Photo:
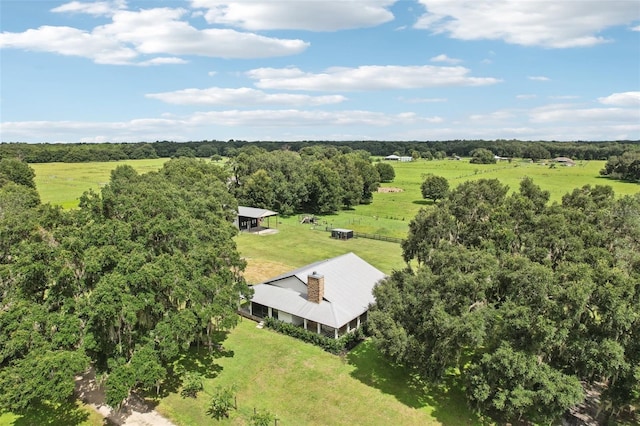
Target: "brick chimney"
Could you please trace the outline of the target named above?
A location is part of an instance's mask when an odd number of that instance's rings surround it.
[[[320,304],[324,296],[324,276],[319,274],[315,271],[310,275],[308,275],[307,287],[308,301]]]

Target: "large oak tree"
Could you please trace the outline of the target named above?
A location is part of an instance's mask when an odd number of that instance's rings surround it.
[[[638,336],[640,325],[640,194],[615,199],[612,188],[584,186],[566,195],[560,203],[549,204],[549,194],[536,186],[527,178],[522,181],[519,191],[507,196],[507,187],[494,180],[469,181],[458,186],[447,198],[430,210],[423,210],[411,221],[409,234],[402,244],[405,260],[414,266],[395,273],[375,289],[377,305],[370,315],[370,325],[380,349],[392,360],[410,367],[425,378],[438,381],[453,371],[459,371],[470,405],[499,421],[514,422],[525,420],[549,423],[583,398],[582,382],[588,387],[596,383],[605,383],[602,408],[612,416],[627,404],[637,403],[640,395],[640,356]]]

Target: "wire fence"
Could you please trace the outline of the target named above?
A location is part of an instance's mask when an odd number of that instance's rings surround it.
[[[400,238],[387,236],[379,234],[374,234],[364,233],[353,231],[353,236],[359,238],[364,238],[382,241],[390,242],[394,243],[399,244],[404,240]],[[333,228],[329,227],[315,227],[311,229],[322,231],[331,232]]]

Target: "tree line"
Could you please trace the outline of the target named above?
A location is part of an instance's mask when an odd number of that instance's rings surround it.
[[[160,390],[163,383],[180,384],[181,377],[174,364],[192,345],[214,349],[224,333],[236,324],[239,297],[250,297],[251,292],[241,275],[246,263],[240,258],[233,239],[237,231],[231,222],[237,213],[237,202],[227,189],[228,172],[212,163],[189,159],[176,159],[167,162],[159,171],[140,175],[131,166],[119,166],[112,173],[109,183],[98,193],[90,191],[83,195],[78,209],[65,211],[58,207],[41,204],[33,180],[34,173],[26,164],[15,159],[1,159],[0,164],[0,390],[0,412],[11,411],[17,413],[43,405],[55,406],[68,400],[74,391],[74,376],[92,365],[104,380],[107,403],[116,407],[136,389]]]
[[[374,165],[365,151],[339,150],[335,148],[320,145],[302,148],[300,152],[286,151],[270,151],[251,145],[242,148],[230,161],[232,173],[231,191],[242,205],[277,210],[280,214],[289,215],[299,211],[322,214],[333,213],[343,208],[350,208],[356,205],[370,203],[381,181],[381,174],[386,179],[393,179],[395,173],[390,165],[381,163]]]
[[[514,423],[527,422],[550,424],[571,407],[583,401],[586,392],[604,386],[600,399],[602,412],[613,418],[631,404],[640,404],[640,194],[616,199],[610,186],[579,187],[563,197],[561,203],[549,204],[549,195],[527,178],[522,181],[518,192],[508,195],[508,187],[495,180],[482,179],[463,183],[447,193],[447,186],[433,177],[427,177],[428,187],[440,189],[434,199],[444,196],[431,210],[422,209],[411,222],[408,237],[401,243],[407,269],[397,271],[375,288],[376,305],[370,313],[369,326],[381,351],[392,361],[408,367],[424,380],[437,383],[454,377],[465,389],[467,402],[480,414],[501,422]]]
[[[16,157],[30,163],[63,162],[113,161],[129,159],[187,157],[208,158],[219,156],[233,157],[245,146],[255,146],[268,151],[290,151],[299,152],[305,148],[321,145],[329,146],[338,149],[364,150],[375,156],[384,156],[392,154],[411,156],[428,159],[440,159],[449,156],[472,156],[473,151],[479,149],[490,150],[493,154],[504,157],[530,158],[534,160],[553,158],[560,156],[570,157],[577,160],[606,160],[613,156],[619,156],[628,151],[640,152],[640,141],[565,142],[502,140],[401,141],[299,141],[295,142],[249,141],[234,140],[224,141],[211,140],[184,142],[161,141],[138,143],[110,143],[90,144],[84,143],[54,144],[0,143],[0,158]]]

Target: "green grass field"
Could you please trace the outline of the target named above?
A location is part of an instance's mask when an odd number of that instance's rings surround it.
[[[420,208],[428,208],[432,203],[422,198],[420,186],[429,173],[447,178],[452,189],[464,181],[485,178],[490,179],[494,178],[509,186],[510,191],[517,191],[521,180],[526,176],[531,177],[535,183],[543,189],[550,191],[552,201],[560,202],[563,195],[585,185],[607,185],[612,186],[617,196],[629,195],[640,192],[640,184],[624,182],[600,177],[599,172],[604,166],[605,161],[580,161],[573,167],[559,166],[551,169],[549,165],[536,164],[520,161],[510,163],[504,162],[488,165],[470,164],[467,158],[460,161],[445,160],[433,161],[420,160],[413,162],[392,162],[397,176],[392,183],[384,183],[381,187],[398,188],[402,192],[379,192],[374,194],[373,202],[368,205],[361,205],[352,210],[346,211],[324,218],[337,227],[353,229],[358,232],[378,234],[400,238],[405,238],[408,228],[408,222],[416,215]]]
[[[140,173],[158,170],[168,159],[162,158],[149,160],[131,160],[112,162],[66,163],[39,163],[29,164],[35,171],[35,181],[42,203],[49,203],[61,206],[65,208],[74,208],[78,206],[79,197],[86,191],[90,189],[97,190],[109,181],[111,171],[120,165],[129,164]]]
[[[179,425],[201,425],[210,424],[235,425],[246,424],[254,409],[265,410],[277,415],[279,425],[464,425],[479,424],[478,420],[466,409],[463,397],[458,390],[430,389],[412,379],[404,369],[391,366],[381,358],[370,342],[363,343],[343,358],[327,353],[316,347],[266,329],[258,329],[253,321],[244,319],[224,340],[224,356],[213,359],[214,365],[195,356],[190,361],[203,361],[204,369],[210,376],[205,382],[204,391],[199,393],[197,399],[183,398],[175,392],[160,400],[156,409]],[[206,411],[216,386],[227,386],[236,385],[238,410],[232,411],[229,419],[218,422],[207,416]]]

